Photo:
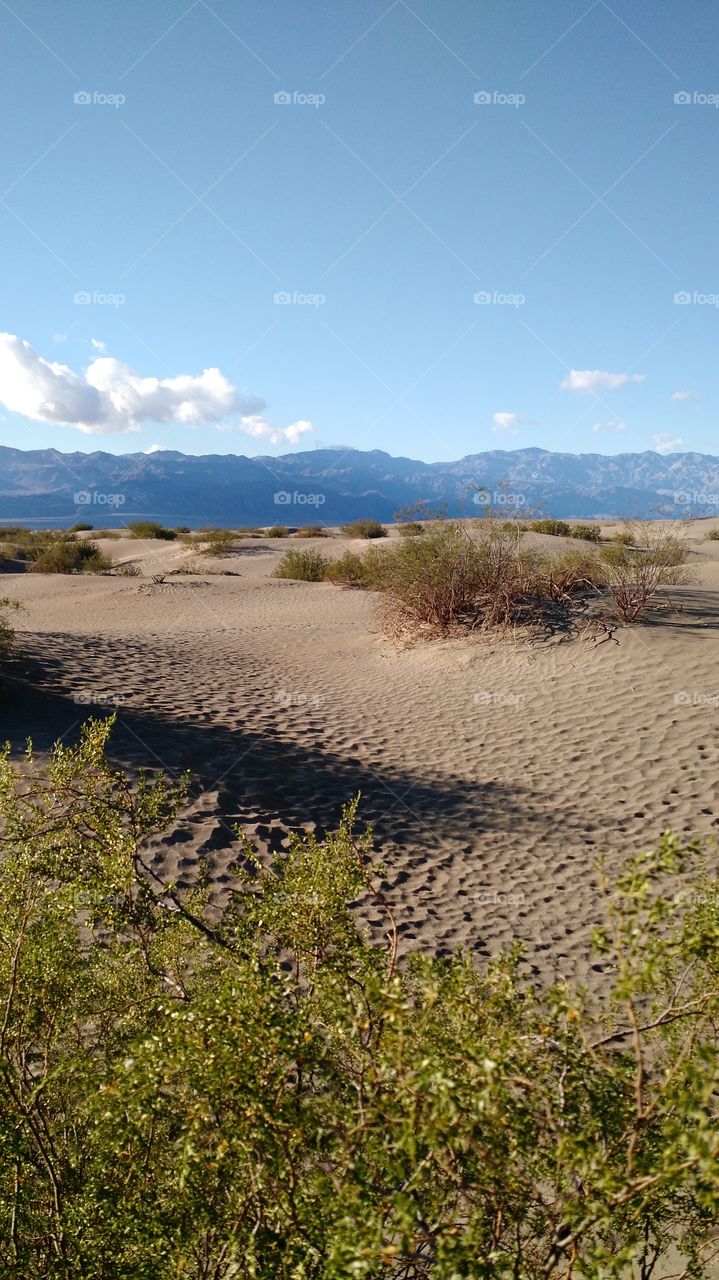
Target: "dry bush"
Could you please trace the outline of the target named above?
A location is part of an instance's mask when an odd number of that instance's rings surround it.
[[[313,582],[319,582],[324,580],[328,562],[326,558],[321,552],[309,549],[301,550],[293,548],[285,552],[273,573],[273,577],[279,578]]]
[[[684,584],[691,580],[691,574],[685,565],[686,551],[683,542],[684,526],[677,532],[677,524],[646,524],[628,529],[621,542],[604,549],[601,557],[605,571],[607,588],[613,597],[615,617],[624,624],[634,623],[644,610],[668,587]],[[630,544],[625,541],[627,534],[631,539]]]
[[[342,531],[345,536],[358,539],[372,539],[383,538],[387,536],[387,531],[382,524],[373,519],[359,519],[351,523],[342,526]]]

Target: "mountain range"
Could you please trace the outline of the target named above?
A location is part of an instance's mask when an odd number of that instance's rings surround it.
[[[426,463],[377,450],[363,451],[343,447],[310,449],[277,457],[247,457],[239,455],[186,455],[172,450],[121,455],[0,447],[0,521],[63,524],[85,519],[99,528],[141,517],[194,527],[203,525],[336,524],[366,516],[392,522],[397,512],[420,502],[453,515],[479,515],[484,507],[569,518],[708,515],[719,512],[719,457],[694,453],[659,454],[651,451],[614,455],[557,453],[537,448],[481,452],[452,462]]]

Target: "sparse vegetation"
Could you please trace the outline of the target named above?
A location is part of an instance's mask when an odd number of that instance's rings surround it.
[[[624,539],[602,550],[601,556],[605,569],[607,586],[613,598],[616,618],[624,624],[633,623],[660,594],[670,587],[688,582],[691,576],[685,565],[686,552],[681,539],[676,532],[676,525],[647,523],[628,532],[629,544]]]
[[[15,639],[15,634],[10,621],[11,612],[18,610],[20,606],[18,602],[4,596],[0,600],[0,676],[4,663],[13,650]]]
[[[709,531],[707,536],[709,540],[719,540],[719,526]]]
[[[337,830],[321,840],[299,834],[271,866],[262,865],[248,844],[239,846],[235,890],[223,911],[210,910],[206,887],[185,896],[148,865],[146,844],[176,814],[185,792],[160,778],[134,788],[103,756],[109,726],[91,721],[78,748],[56,747],[46,776],[31,760],[16,772],[6,755],[0,763],[3,874],[0,880],[0,1041],[0,1273],[22,1279],[149,1277],[153,1280],[300,1280],[454,1280],[459,1277],[613,1280],[658,1275],[711,1276],[719,1205],[719,912],[716,880],[705,875],[701,849],[665,834],[657,848],[629,860],[614,889],[600,869],[595,945],[610,988],[599,1002],[564,981],[542,992],[521,975],[518,945],[487,965],[467,955],[397,959],[398,926],[371,857],[371,833],[357,835],[354,804]],[[362,896],[385,921],[386,945],[368,946],[348,905]]]
[[[237,533],[227,529],[213,529],[201,533],[196,541],[201,543],[199,550],[201,555],[210,557],[214,556],[223,557],[232,553],[237,539]]]
[[[180,535],[189,534],[190,530],[189,526],[184,525],[176,526],[174,531],[176,535]]]
[[[72,534],[80,532],[92,531],[95,527],[90,523],[80,522],[75,524],[68,529],[68,533]]]
[[[425,526],[421,522],[415,521],[411,521],[399,525],[399,534],[403,537],[415,537],[423,534],[425,530]]]
[[[266,537],[271,538],[283,538],[289,536],[290,531],[288,527],[284,526],[272,526],[267,529]]]
[[[141,521],[132,523],[128,526],[131,537],[139,539],[156,539],[168,541],[174,541],[177,535],[175,530],[166,528],[158,523],[151,521]]]
[[[356,539],[373,539],[382,538],[387,536],[387,531],[381,523],[371,519],[359,519],[351,523],[343,526],[342,531],[345,536]]]

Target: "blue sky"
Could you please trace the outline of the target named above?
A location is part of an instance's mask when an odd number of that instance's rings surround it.
[[[697,2],[537,0],[334,0],[208,0],[127,0],[116,6],[77,0],[0,0],[1,97],[6,128],[0,141],[2,304],[0,359],[0,444],[129,452],[159,445],[189,452],[277,453],[340,444],[435,460],[526,444],[577,452],[614,453],[652,448],[719,453],[717,206],[717,7]]]

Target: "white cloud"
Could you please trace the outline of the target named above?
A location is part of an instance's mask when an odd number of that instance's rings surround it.
[[[679,403],[687,403],[691,406],[696,408],[700,406],[702,402],[702,394],[694,389],[687,389],[674,392],[671,396],[671,401]]]
[[[629,432],[629,427],[624,423],[618,420],[609,420],[602,422],[598,422],[593,425],[592,430],[594,433],[606,431],[625,434]]]
[[[240,425],[243,431],[255,438],[266,438],[272,445],[284,442],[296,444],[302,435],[315,429],[310,421],[301,420],[292,424],[285,428],[277,427],[262,415],[248,415],[242,417]]]
[[[665,433],[657,433],[652,436],[652,440],[656,451],[661,454],[670,454],[677,451],[683,442],[683,438],[673,438]]]
[[[260,413],[266,404],[261,398],[243,395],[217,368],[207,368],[199,375],[182,375],[172,378],[143,377],[125,364],[111,357],[99,356],[79,375],[65,365],[44,360],[28,343],[13,335],[0,333],[0,403],[10,410],[33,420],[72,426],[88,434],[136,431],[143,422],[178,422],[186,424],[199,424],[223,418],[236,411],[244,415]]]
[[[492,415],[493,425],[492,430],[497,432],[510,431],[523,423],[523,419],[519,414],[511,412],[497,412]]]
[[[90,338],[90,344],[94,350],[100,353],[105,353],[107,349],[106,344],[104,341],[93,338]]]
[[[644,375],[623,373],[615,373],[599,370],[571,370],[560,384],[560,389],[595,395],[617,389],[629,383],[640,383],[644,381]]]
[[[156,443],[151,445],[148,449],[144,451],[146,455],[151,455],[161,451],[165,450],[167,446],[163,444]]]

